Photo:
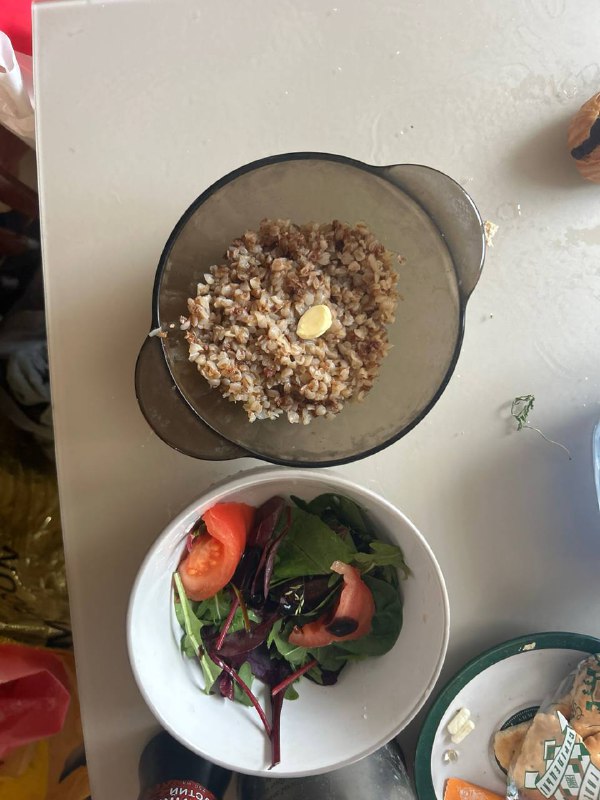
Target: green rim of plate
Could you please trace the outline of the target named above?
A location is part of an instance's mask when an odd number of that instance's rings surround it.
[[[523,647],[535,641],[536,645],[535,650],[552,649],[577,650],[582,652],[595,653],[600,652],[600,640],[588,635],[565,632],[544,632],[515,638],[493,647],[474,658],[458,671],[438,694],[426,717],[419,737],[415,755],[415,783],[419,800],[436,800],[431,771],[431,755],[436,733],[446,710],[456,695],[478,674],[496,663],[524,651]]]

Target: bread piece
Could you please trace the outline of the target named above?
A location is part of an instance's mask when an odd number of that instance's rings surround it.
[[[507,772],[516,754],[520,752],[521,746],[527,732],[532,724],[532,720],[529,720],[502,730],[497,731],[494,737],[493,747],[495,756],[502,769]]]
[[[534,718],[530,727],[526,734],[519,752],[510,769],[512,780],[519,790],[519,796],[525,798],[532,798],[532,800],[544,800],[542,794],[536,789],[525,789],[525,776],[527,772],[534,772],[542,775],[546,770],[546,764],[544,760],[544,742],[550,740],[562,742],[564,737],[558,717],[555,713],[538,712]]]
[[[584,744],[588,751],[590,755],[590,759],[595,766],[600,769],[600,734],[588,737],[584,740]]]

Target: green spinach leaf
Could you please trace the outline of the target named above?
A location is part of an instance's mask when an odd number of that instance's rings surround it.
[[[310,656],[316,658],[322,668],[327,670],[336,671],[349,661],[357,661],[373,656],[379,656],[388,652],[394,645],[400,633],[402,625],[402,603],[398,590],[385,581],[366,575],[362,578],[372,591],[376,607],[372,625],[372,631],[367,635],[357,640],[345,641],[338,641],[324,647],[308,650]]]
[[[331,493],[325,493],[315,498],[308,503],[293,496],[291,499],[301,508],[310,513],[320,516],[327,510],[331,511],[341,522],[359,533],[368,534],[372,533],[365,513],[357,503],[342,495]]]
[[[331,644],[326,646],[312,649],[308,652],[311,658],[316,658],[319,663],[319,666],[326,670],[335,672],[345,665],[349,659],[349,654],[339,649],[336,644]],[[313,669],[309,672],[316,680],[317,676],[313,674]]]
[[[298,508],[293,508],[291,515],[291,523],[289,531],[280,544],[273,576],[273,584],[284,579],[311,575],[328,574],[332,564],[336,559],[348,564],[354,550],[316,516]]]
[[[375,540],[370,543],[370,548],[371,552],[367,553],[358,552],[353,555],[352,559],[352,563],[360,568],[363,572],[367,572],[376,567],[383,567],[390,566],[401,570],[404,577],[408,577],[411,573],[405,562],[403,552],[398,546]]]

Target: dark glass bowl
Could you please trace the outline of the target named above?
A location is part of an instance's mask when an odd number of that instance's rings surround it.
[[[462,343],[466,303],[479,278],[485,252],[484,232],[480,215],[470,197],[457,183],[439,171],[419,165],[372,166],[340,156],[316,153],[292,153],[256,161],[229,174],[205,191],[182,216],[165,246],[158,265],[153,292],[152,329],[162,326],[168,337],[147,339],[136,366],[136,391],[143,414],[159,436],[174,448],[198,458],[220,460],[251,455],[270,462],[298,466],[325,466],[349,462],[377,452],[406,434],[426,415],[440,397],[453,372]],[[250,423],[241,405],[225,400],[217,390],[212,389],[188,359],[188,346],[179,327],[179,316],[187,313],[187,298],[196,294],[195,288],[210,265],[220,261],[229,242],[248,229],[256,228],[262,218],[289,218],[295,222],[364,221],[388,249],[405,257],[405,263],[398,268],[400,299],[395,322],[390,328],[391,350],[383,362],[376,383],[363,402],[349,402],[333,420],[315,419],[307,426],[289,423],[286,417]]]

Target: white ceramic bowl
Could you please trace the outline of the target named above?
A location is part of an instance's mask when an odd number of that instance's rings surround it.
[[[146,703],[165,729],[191,750],[237,772],[278,776],[300,776],[328,771],[351,763],[375,751],[405,727],[420,710],[435,685],[445,657],[449,628],[449,606],[443,576],[432,552],[422,535],[402,513],[380,496],[330,472],[269,468],[244,474],[213,489],[187,507],[159,536],[141,566],[132,591],[127,622],[129,655],[135,678]],[[413,575],[401,584],[404,600],[404,624],[397,643],[387,655],[347,666],[334,687],[321,687],[305,679],[298,684],[300,699],[284,703],[281,724],[281,764],[269,772],[269,746],[255,710],[203,693],[199,666],[182,656],[179,649],[180,630],[172,613],[171,579],[181,555],[187,529],[204,511],[220,501],[236,501],[258,506],[271,496],[294,494],[308,500],[324,492],[337,492],[351,497],[365,509],[380,532],[380,537],[401,546]]]

